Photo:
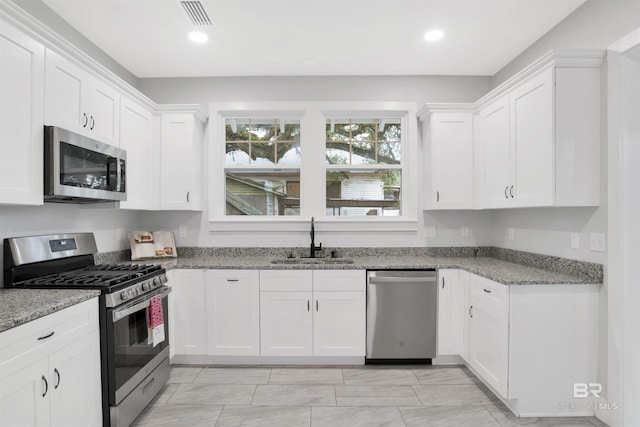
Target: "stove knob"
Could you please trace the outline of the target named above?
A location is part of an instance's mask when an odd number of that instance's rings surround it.
[[[124,291],[120,293],[120,298],[123,300],[127,300],[129,297],[127,295],[125,291]]]
[[[161,276],[156,276],[153,281],[154,282],[154,286],[161,286],[162,284]]]
[[[152,286],[153,285],[149,282],[146,282],[142,284],[142,290],[145,291],[149,290]]]

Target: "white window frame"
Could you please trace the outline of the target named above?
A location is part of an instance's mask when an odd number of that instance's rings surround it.
[[[418,224],[418,149],[417,104],[409,102],[226,102],[222,103],[210,103],[209,127],[208,131],[209,143],[209,227],[211,231],[248,232],[293,232],[308,231],[310,218],[315,217],[316,224],[322,224],[323,232],[359,231],[364,232],[397,232],[416,231]],[[326,189],[325,179],[327,166],[325,161],[326,147],[326,120],[332,118],[400,118],[402,127],[401,156],[400,168],[402,172],[401,217],[364,216],[342,217],[325,215]],[[226,216],[225,201],[225,119],[236,117],[267,118],[299,118],[301,131],[301,157],[300,170],[301,200],[299,216]],[[277,166],[273,169],[292,169],[292,166]],[[349,169],[358,169],[350,164]]]

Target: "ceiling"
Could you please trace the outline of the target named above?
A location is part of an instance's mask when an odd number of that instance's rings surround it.
[[[206,43],[196,44],[188,40],[187,32],[197,29],[187,18],[178,0],[41,0],[85,36],[139,78],[212,76],[401,75],[493,75],[585,1],[581,0],[201,0],[203,6],[214,23],[213,27],[203,28],[210,38]],[[445,34],[443,40],[427,43],[422,36],[431,29],[441,29]]]

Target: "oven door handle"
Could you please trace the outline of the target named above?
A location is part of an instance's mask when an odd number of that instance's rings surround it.
[[[163,298],[170,294],[172,292],[172,288],[168,287],[167,289],[159,293],[151,295],[143,301],[138,304],[132,306],[128,306],[118,310],[114,310],[112,314],[113,321],[114,323],[121,319],[126,317],[131,314],[147,308],[150,304],[151,299],[154,297],[159,296]]]

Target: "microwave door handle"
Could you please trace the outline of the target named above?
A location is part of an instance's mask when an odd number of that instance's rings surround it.
[[[151,295],[143,301],[138,304],[131,306],[124,307],[118,310],[114,310],[112,314],[112,318],[114,323],[136,312],[140,311],[149,307],[150,303],[152,297],[159,296],[163,298],[167,296],[172,292],[172,288],[168,288],[162,292]]]
[[[106,166],[107,187],[108,190],[112,190],[113,186],[111,180],[111,171],[113,166],[113,162],[114,158],[111,157],[107,159]]]
[[[116,174],[117,178],[116,187],[116,191],[119,192],[120,192],[121,188],[121,173],[122,175],[121,164],[120,159],[116,158],[116,169],[117,167]]]

